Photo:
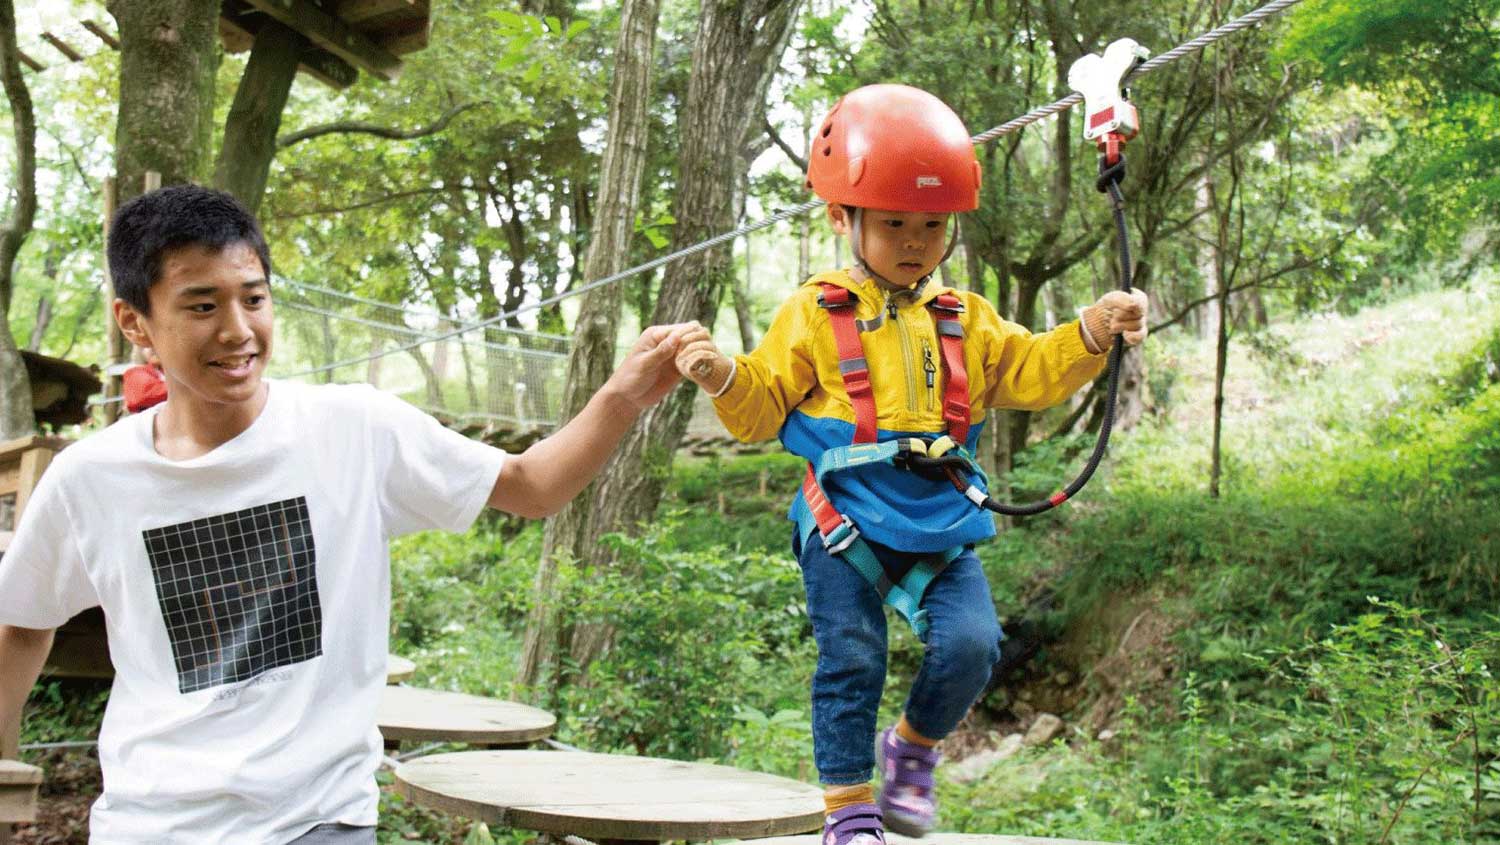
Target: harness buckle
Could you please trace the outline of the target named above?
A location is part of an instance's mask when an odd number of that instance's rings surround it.
[[[929,302],[929,308],[949,313],[956,314],[964,313],[966,309],[961,300],[956,297],[947,295],[940,295]]]
[[[819,307],[829,310],[847,308],[854,304],[854,299],[850,295],[848,290],[843,288],[835,288],[831,290],[825,290],[817,295],[816,302]],[[834,299],[830,302],[829,297],[830,293],[834,295]]]
[[[971,411],[971,407],[967,402],[956,399],[945,399],[944,404],[944,416],[960,419],[967,419]]]
[[[825,534],[820,531],[820,537],[827,551],[831,555],[839,554],[851,546],[860,536],[860,532],[846,514],[838,514],[842,523],[832,531]]]

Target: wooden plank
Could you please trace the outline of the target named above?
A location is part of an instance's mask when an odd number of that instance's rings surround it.
[[[17,526],[26,506],[42,474],[50,464],[57,451],[44,446],[28,450],[22,454],[20,461],[14,512]]]
[[[35,72],[39,72],[45,69],[43,65],[18,48],[16,54],[21,62]]]
[[[34,785],[42,782],[42,773],[39,768],[21,763],[14,760],[0,760],[0,786],[25,785]]]
[[[102,25],[91,19],[82,21],[83,27],[93,34],[106,44],[110,48],[116,50],[120,50],[120,43],[117,38]]]
[[[548,712],[519,703],[458,693],[399,686],[386,686],[377,713],[377,725],[386,741],[449,741],[482,744],[523,744],[550,736],[556,726],[556,718]]]
[[[823,817],[822,790],[799,781],[721,766],[650,758],[584,753],[536,751],[473,751],[426,756],[399,765],[395,774],[398,790],[420,804],[497,825],[590,838],[654,841],[765,837],[818,829]]]
[[[67,43],[62,40],[51,32],[43,32],[40,36],[66,57],[71,62],[79,62],[83,60],[84,56],[75,50]]]
[[[224,0],[219,25],[220,38],[227,51],[233,53],[245,52],[251,49],[263,15],[251,8],[245,0]],[[298,70],[337,90],[347,89],[357,81],[358,73],[354,66],[311,44],[299,58]]]
[[[306,0],[246,0],[250,5],[303,34],[319,47],[383,80],[394,81],[400,75],[401,61],[396,56],[344,22]]]
[[[426,2],[420,4],[415,0],[343,0],[335,6],[335,15],[347,23],[367,31],[370,27],[362,25],[374,19],[396,16],[402,18],[425,15]]]
[[[415,674],[416,664],[409,659],[393,654],[388,654],[387,671],[387,676],[386,680],[388,685],[399,684],[408,680]]]
[[[19,460],[0,464],[0,496],[7,496],[16,494],[18,490],[20,471]]]
[[[975,834],[933,833],[922,839],[914,839],[891,833],[886,833],[886,845],[1118,845],[1120,844],[1067,839]],[[820,845],[820,836],[814,834],[810,835],[781,837],[753,840],[742,845]]]
[[[55,631],[52,648],[44,664],[43,674],[52,678],[108,679],[114,677],[114,669],[108,653],[108,643],[103,630],[72,630],[65,627]]]
[[[395,55],[400,56],[426,49],[429,44],[431,29],[431,18],[411,20],[395,27],[387,28],[379,37],[379,44]]]
[[[0,760],[0,825],[35,821],[38,789],[42,779],[41,769],[8,760]]]

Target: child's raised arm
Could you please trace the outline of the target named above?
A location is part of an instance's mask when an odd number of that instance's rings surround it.
[[[741,441],[750,442],[767,439],[777,434],[791,409],[806,396],[816,382],[817,376],[809,349],[809,339],[813,336],[806,309],[794,306],[795,297],[816,295],[803,288],[778,311],[762,341],[752,352],[731,359],[719,350],[705,329],[688,337],[677,357],[677,369],[713,397],[716,412],[728,431]]]

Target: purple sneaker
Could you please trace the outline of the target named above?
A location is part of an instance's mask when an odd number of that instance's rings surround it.
[[[884,833],[881,810],[874,804],[862,803],[845,807],[826,816],[823,830],[822,845],[885,845]]]
[[[933,828],[936,814],[933,771],[941,758],[939,751],[905,741],[891,727],[881,734],[877,747],[877,761],[883,773],[883,783],[878,803],[891,830],[909,837],[922,838]]]

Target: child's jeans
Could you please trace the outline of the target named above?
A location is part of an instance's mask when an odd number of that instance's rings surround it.
[[[830,785],[859,784],[872,779],[877,714],[887,670],[887,630],[882,601],[872,586],[845,560],[829,555],[815,534],[804,546],[794,534],[793,549],[801,564],[809,613],[819,653],[812,689],[812,719],[815,759],[821,782]],[[971,547],[965,549],[930,585],[923,600],[929,621],[924,658],[907,701],[905,715],[913,728],[927,738],[940,739],[950,733],[982,693],[999,656],[1002,634],[980,562]],[[921,557],[870,544],[881,563],[910,562]]]

